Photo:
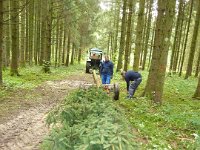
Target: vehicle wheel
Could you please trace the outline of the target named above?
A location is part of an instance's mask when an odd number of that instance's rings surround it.
[[[90,63],[88,61],[86,64],[86,73],[91,73],[89,71],[90,67]]]
[[[116,83],[114,83],[114,94],[113,99],[115,100],[119,100],[119,85]]]

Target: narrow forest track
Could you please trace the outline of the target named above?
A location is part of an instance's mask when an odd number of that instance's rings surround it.
[[[38,150],[40,144],[45,137],[49,132],[49,130],[45,123],[45,119],[49,111],[54,107],[60,103],[69,92],[85,84],[89,83],[93,83],[92,75],[83,73],[75,76],[68,76],[65,80],[55,81],[48,81],[31,91],[32,92],[31,96],[39,102],[39,103],[31,105],[25,109],[23,109],[9,117],[12,118],[3,122],[1,119],[0,130],[0,150]],[[15,98],[13,96],[13,101]]]

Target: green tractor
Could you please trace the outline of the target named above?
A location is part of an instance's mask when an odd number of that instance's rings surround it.
[[[102,59],[103,51],[97,48],[93,48],[89,50],[88,53],[86,64],[86,73],[92,73],[93,68],[94,70],[98,70],[99,72],[101,61],[102,63]]]

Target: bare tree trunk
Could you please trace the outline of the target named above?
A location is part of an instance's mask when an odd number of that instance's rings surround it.
[[[183,37],[181,41],[181,45],[179,46],[181,46],[180,50],[181,48],[180,53],[178,64],[178,70],[180,74],[180,72],[181,64],[184,52],[183,49],[185,42],[184,44],[186,36],[187,22],[185,18],[185,22],[183,24],[184,27],[183,32],[183,36],[182,34]],[[185,17],[187,15],[186,13]]]
[[[39,59],[39,54],[41,51],[41,18],[42,20],[41,15],[41,1],[39,0],[37,0],[37,21],[36,19],[37,25],[36,24],[37,28],[37,33],[35,43],[35,63],[37,66]]]
[[[195,77],[198,77],[199,73],[200,61],[200,49],[199,47],[198,59],[197,60],[195,73]]]
[[[56,41],[55,54],[55,67],[59,66],[58,65],[58,55],[59,41],[59,29],[60,25],[60,21],[58,18],[57,22],[56,27],[57,25],[56,30]]]
[[[124,52],[125,39],[126,29],[126,12],[127,4],[127,0],[124,0],[123,3],[123,14],[122,19],[121,32],[120,45],[118,57],[117,70],[115,71],[119,71],[122,67],[123,58]]]
[[[69,62],[70,58],[69,59],[70,54],[70,50],[71,38],[71,31],[69,30],[68,34],[68,38],[67,51],[66,64],[67,68],[69,66]]]
[[[72,46],[72,51],[71,60],[70,64],[73,65],[74,64],[74,60],[75,50],[75,43],[73,43]]]
[[[111,44],[110,55],[110,59],[113,59],[114,54],[113,45],[114,47],[113,43],[114,39],[113,33],[111,33],[110,46]]]
[[[24,48],[25,42],[25,22],[26,24],[25,15],[25,10],[23,10],[21,16],[21,40],[20,51],[21,49],[20,55],[21,53],[20,58],[20,65],[21,67],[25,67],[25,46]],[[23,1],[22,0],[20,4],[22,7],[25,3],[25,2],[24,0]]]
[[[130,47],[132,46],[130,46],[131,44],[131,34],[132,20],[133,6],[133,0],[129,0],[129,9],[128,18],[127,31],[127,35],[126,33],[127,38],[126,40],[125,55],[124,66],[124,70],[127,71],[129,63],[128,65],[128,63]]]
[[[107,46],[107,55],[110,56],[110,45],[111,37],[111,33],[108,33],[108,37]]]
[[[148,70],[149,70],[152,58],[153,47],[155,34],[155,25],[153,25],[152,34],[151,43],[149,55],[148,66]]]
[[[47,13],[48,11],[47,16],[47,29],[46,33],[47,31],[46,35],[47,37],[46,42],[47,46],[46,44],[45,58],[47,58],[44,60],[50,62],[51,60],[51,43],[52,27],[52,22],[53,18],[52,20],[53,8],[53,2],[54,1],[50,0],[48,2],[48,6]]]
[[[139,64],[140,56],[142,48],[142,38],[144,26],[144,14],[145,0],[140,0],[139,7],[138,19],[137,23],[136,32],[136,40],[135,45],[134,60],[133,69],[134,71],[138,71],[139,69]]]
[[[166,70],[167,64],[168,51],[169,47],[171,34],[172,30],[173,20],[175,13],[175,1],[173,0],[167,0],[169,1],[163,0],[158,0],[158,15],[156,23],[156,27],[154,44],[154,48],[152,57],[152,61],[149,74],[147,83],[145,89],[145,95],[149,96],[155,103],[162,103],[162,97]]]
[[[67,33],[65,25],[64,28],[64,32],[63,43],[63,47],[62,60],[62,65],[66,64],[65,63],[65,59],[66,45],[66,41]]]
[[[82,36],[80,39],[80,46],[78,54],[78,62],[80,65],[82,55],[83,41]]]
[[[193,6],[193,0],[191,0],[190,10],[189,17],[188,21],[186,34],[184,43],[183,52],[181,63],[179,74],[180,77],[182,75],[182,71],[185,58],[185,53],[187,45],[188,38],[190,27],[191,18],[192,14]]]
[[[200,98],[200,77],[199,75],[198,84],[196,90],[193,97],[196,98]]]
[[[33,36],[34,30],[33,32],[34,26],[34,0],[30,0],[29,3],[29,65],[32,65],[33,53]]]
[[[19,2],[18,0],[11,0],[11,10],[14,10],[12,11],[11,12],[11,27],[12,33],[11,31],[12,43],[12,54],[11,71],[11,75],[14,76],[12,75],[17,75],[17,76],[19,75],[18,70],[18,62],[19,46],[19,16],[18,12]]]
[[[6,42],[5,46],[6,44],[6,50],[5,54],[6,52],[5,56],[6,54],[5,61],[5,67],[8,67],[10,64],[10,60],[11,44],[11,34],[10,36],[11,30],[11,25],[10,21],[11,23],[10,16],[10,1],[4,1],[5,6],[6,4],[5,9],[6,12],[7,10],[7,13],[5,13],[5,17],[8,19],[5,26],[6,26],[5,33],[6,33],[5,38]]]
[[[60,25],[59,32],[59,41],[58,39],[59,43],[58,54],[59,52],[58,57],[58,66],[60,66],[61,62],[61,52],[63,48],[62,47],[63,43],[62,42],[63,28],[64,23],[62,20]]]
[[[151,26],[152,12],[152,10],[153,0],[150,0],[149,4],[148,13],[147,28],[145,41],[144,54],[142,66],[142,70],[146,69],[145,68],[146,62],[147,57],[146,59],[148,51],[149,38]]]
[[[181,33],[180,28],[181,30],[181,25],[183,10],[183,0],[180,0],[178,14],[176,26],[175,32],[174,43],[173,42],[172,52],[170,64],[170,74],[173,69],[174,74],[176,72],[177,60],[176,61],[177,57],[176,57],[178,49],[180,45],[179,39],[181,38],[181,34],[179,33]]]
[[[3,46],[3,10],[4,12],[3,5],[3,1],[1,0],[0,3],[0,84],[1,86],[3,82],[2,71],[2,60]]]
[[[143,27],[142,40],[140,56],[139,61],[139,65],[141,69],[142,65],[144,56],[144,54],[145,40],[147,32],[147,27],[148,13],[148,7],[149,3],[150,2],[146,1],[144,7],[144,23]]]
[[[200,20],[199,17],[200,19],[200,0],[197,2],[199,3],[197,8],[197,12],[196,16],[194,29],[193,32],[192,42],[191,44],[189,58],[187,68],[185,78],[186,80],[190,75],[191,77],[193,64],[194,57],[196,46],[197,37],[199,28],[199,24]]]
[[[181,51],[180,49],[181,45],[181,41],[183,36],[182,37],[183,24],[185,17],[184,19],[184,14],[185,6],[184,1],[182,5],[181,4],[180,13],[180,20],[179,20],[180,22],[179,29],[177,37],[177,43],[176,47],[174,60],[173,65],[173,73],[176,73],[177,71],[177,67],[179,59],[180,51]]]
[[[25,52],[25,59],[26,63],[29,62],[29,7],[30,3],[29,5],[29,0],[26,0],[26,5],[27,3],[26,10],[26,36],[25,41],[26,39]]]
[[[120,3],[118,0],[116,4],[115,17],[116,17],[115,20],[115,31],[116,29],[114,36],[114,44],[113,49],[114,51],[113,54],[114,52],[113,56],[114,54],[113,58],[113,62],[117,61],[116,60],[117,54],[117,46],[118,40],[119,26],[120,12]]]

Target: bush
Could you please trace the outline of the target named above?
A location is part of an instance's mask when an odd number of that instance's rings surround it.
[[[136,146],[133,141],[133,137],[131,133],[131,129],[123,114],[123,112],[113,105],[111,98],[107,96],[103,90],[93,87],[87,90],[80,89],[69,96],[61,106],[50,113],[47,118],[47,123],[54,126],[49,137],[43,142],[42,147],[43,150],[57,149],[62,150],[67,150],[65,149],[74,150],[104,150],[102,149],[111,150],[133,150]]]

